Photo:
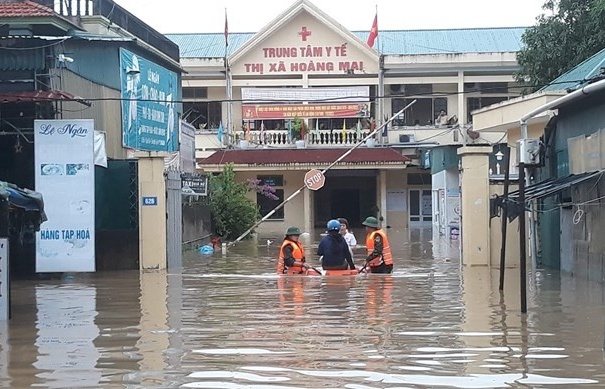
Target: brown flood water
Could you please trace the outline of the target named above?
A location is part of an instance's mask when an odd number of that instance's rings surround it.
[[[530,276],[528,314],[524,319],[519,313],[518,270],[508,270],[504,297],[498,293],[498,272],[485,269],[460,269],[457,249],[444,239],[433,242],[430,229],[399,233],[389,232],[397,260],[395,274],[388,276],[281,278],[273,274],[278,243],[267,246],[265,239],[244,242],[231,249],[226,257],[187,252],[182,274],[123,272],[78,274],[53,280],[12,282],[13,318],[9,323],[0,323],[0,387],[81,388],[107,387],[126,388],[340,388],[361,389],[384,388],[593,388],[605,386],[604,351],[604,286],[541,270]]]

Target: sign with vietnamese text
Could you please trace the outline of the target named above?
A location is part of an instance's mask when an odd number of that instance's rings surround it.
[[[242,88],[242,102],[249,103],[277,102],[282,101],[291,102],[295,101],[302,102],[342,103],[349,102],[362,102],[369,101],[369,86],[347,86],[343,87],[323,87],[301,88]]]
[[[195,152],[195,128],[190,124],[181,120],[180,122],[180,146],[179,150],[180,164],[181,171],[189,173],[194,173],[196,169]]]
[[[353,74],[359,72],[363,72],[365,68],[363,60],[350,59],[348,45],[344,43],[336,45],[319,45],[301,44],[297,46],[279,47],[261,47],[263,62],[259,62],[243,63],[245,73],[254,74],[307,73],[346,73]]]
[[[0,321],[5,321],[9,319],[9,270],[8,243],[9,243],[7,238],[0,238]]]
[[[36,272],[89,272],[95,270],[95,185],[94,162],[94,121],[90,119],[74,119],[72,120],[34,120],[35,174],[35,189],[42,194],[48,219],[42,226],[36,237]]]
[[[242,120],[291,119],[298,118],[356,118],[369,117],[370,112],[369,108],[369,104],[296,104],[274,105],[256,105],[244,104],[242,107]]]
[[[183,194],[200,195],[205,196],[207,195],[207,191],[208,177],[204,175],[198,175],[182,173],[181,178],[181,185]]]
[[[178,93],[179,87],[177,74],[127,50],[120,48],[122,115],[123,146],[137,150],[174,152],[178,151],[178,118],[176,102],[179,98]]]

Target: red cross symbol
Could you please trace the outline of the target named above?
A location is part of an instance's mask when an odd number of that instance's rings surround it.
[[[297,34],[301,36],[302,40],[303,41],[307,41],[307,37],[313,34],[312,33],[309,29],[308,31],[306,26],[303,26],[301,31]]]

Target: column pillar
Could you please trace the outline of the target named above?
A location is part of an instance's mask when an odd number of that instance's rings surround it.
[[[489,165],[488,155],[492,152],[492,148],[487,146],[466,146],[458,149],[458,154],[461,158],[462,169],[461,178],[461,224],[462,258],[463,265],[472,266],[488,266],[490,262],[490,242],[489,179],[488,171]]]
[[[312,200],[313,202],[313,197],[310,189],[306,188],[303,191],[303,205],[304,223],[303,228],[304,232],[308,232],[313,236],[313,205]]]
[[[165,269],[167,260],[166,203],[166,191],[164,173],[164,153],[150,152],[137,152],[138,159],[139,197],[139,266],[141,271],[150,270]]]
[[[467,114],[465,97],[464,88],[464,72],[459,70],[458,75],[457,91],[458,93],[458,112],[457,114],[458,118],[458,122],[461,126],[467,123]],[[448,116],[450,115],[448,112]]]
[[[380,170],[379,173],[378,198],[379,208],[380,208],[379,217],[383,218],[382,222],[380,223],[382,227],[386,227],[388,225],[387,216],[387,207],[386,203],[387,203],[386,199],[387,191],[387,181],[386,177],[387,171],[385,170]]]

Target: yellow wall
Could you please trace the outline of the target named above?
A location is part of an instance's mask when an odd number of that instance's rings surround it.
[[[462,264],[469,266],[480,265],[485,266],[489,265],[490,257],[489,200],[488,157],[492,151],[491,147],[480,146],[476,147],[469,146],[458,149],[458,153],[461,157],[462,170],[461,179],[461,206],[462,216],[461,220],[462,250]]]
[[[404,171],[399,170],[395,171],[386,171],[387,185],[387,196],[391,195],[392,196],[404,196],[404,210],[400,211],[387,210],[387,218],[388,224],[394,229],[403,229],[408,227],[408,197],[409,195],[406,182],[407,175]]]
[[[519,267],[519,244],[518,221],[518,217],[512,222],[508,223],[507,228],[505,267]],[[493,217],[490,222],[490,241],[491,259],[490,263],[493,268],[500,268],[500,258],[502,241],[501,224],[501,217]],[[490,198],[492,198],[496,195],[503,195],[504,185],[490,185]],[[517,185],[511,185],[509,188],[509,193],[518,189]]]
[[[305,225],[304,208],[304,193],[301,192],[284,206],[284,220],[268,220],[262,223],[256,230],[260,235],[267,236],[282,236],[289,226],[297,226],[303,230]],[[236,179],[240,182],[246,182],[247,179],[256,179],[258,175],[283,175],[284,181],[284,198],[288,197],[303,185],[305,171],[264,171],[262,172],[236,172]],[[250,192],[249,198],[256,201],[256,193]]]

